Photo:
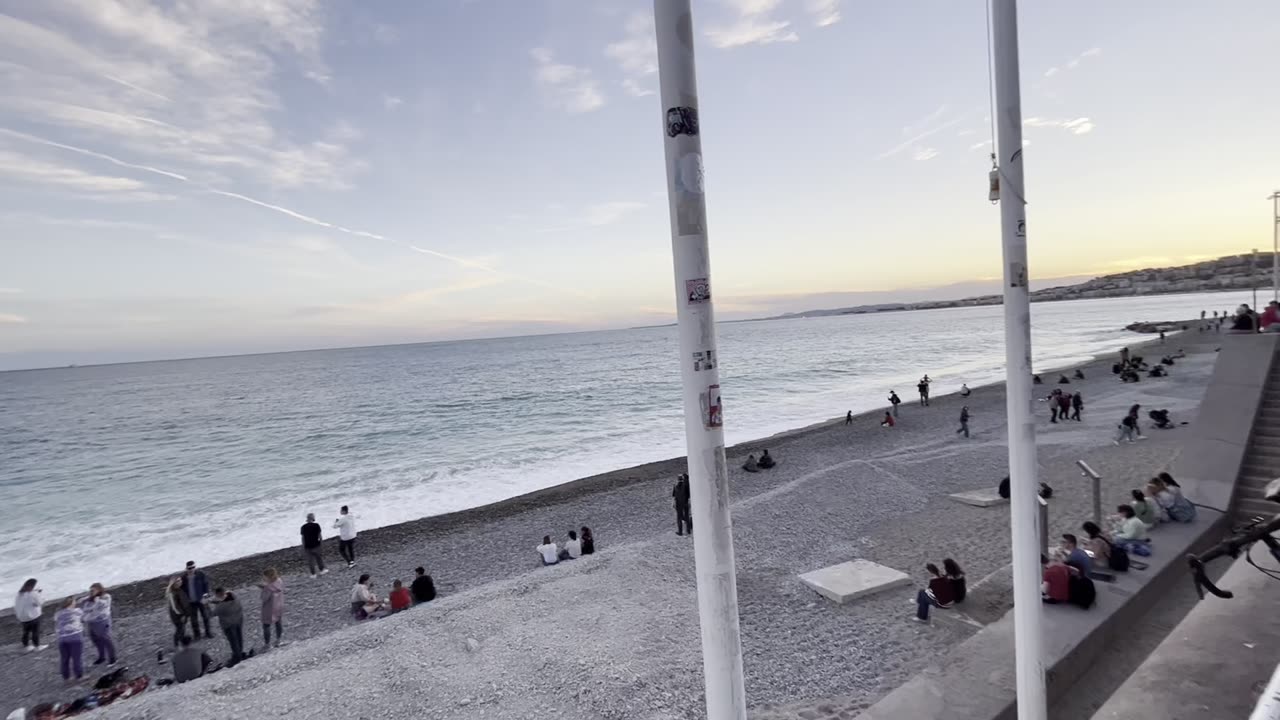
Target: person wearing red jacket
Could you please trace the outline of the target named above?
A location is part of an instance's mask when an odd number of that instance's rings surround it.
[[[389,599],[392,613],[398,612],[412,606],[413,600],[409,589],[404,587],[402,582],[397,578],[393,583],[393,588],[390,594]]]

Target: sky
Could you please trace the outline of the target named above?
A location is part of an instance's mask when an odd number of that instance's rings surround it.
[[[110,0],[0,0],[0,367],[363,345],[657,324],[673,321],[675,309],[652,8],[647,0]],[[991,138],[984,5],[981,0],[693,0],[715,305],[721,320],[792,312],[836,294],[864,293],[875,301],[922,299],[987,283],[1001,274],[998,209],[986,201]],[[1280,60],[1280,2],[1253,0],[1216,4],[1187,0],[1021,2],[1020,35],[1030,264],[1033,278],[1064,278],[1183,263],[1270,246],[1270,194],[1280,184],[1280,100],[1272,70]]]

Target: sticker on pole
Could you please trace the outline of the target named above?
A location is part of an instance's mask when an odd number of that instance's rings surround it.
[[[692,305],[708,303],[711,299],[711,293],[709,285],[709,280],[705,277],[686,281],[686,291],[688,304]]]
[[[672,174],[675,197],[677,231],[679,236],[705,235],[706,231],[704,192],[704,172],[702,158],[699,153],[689,153],[673,161]]]
[[[1026,223],[1025,218],[1018,220],[1016,227],[1016,236],[1026,238]]]
[[[709,429],[722,427],[723,423],[722,411],[723,411],[719,384],[710,385],[706,392],[699,394],[704,426]]]
[[[696,372],[713,369],[716,367],[715,350],[693,352],[693,367]]]
[[[674,138],[682,135],[699,136],[698,114],[696,108],[682,106],[670,108],[666,111],[666,132],[669,137]]]
[[[1020,263],[1015,262],[1009,264],[1009,283],[1011,288],[1024,287],[1027,285],[1026,270],[1026,266]]]
[[[676,174],[677,189],[682,192],[700,195],[704,194],[704,171],[702,157],[699,153],[689,153],[678,159],[676,166]]]

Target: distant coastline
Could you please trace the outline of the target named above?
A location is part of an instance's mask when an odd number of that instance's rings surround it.
[[[1031,302],[1044,302],[1124,297],[1203,293],[1268,288],[1272,262],[1271,253],[1258,253],[1255,263],[1253,255],[1236,255],[1184,266],[1145,269],[1102,276],[1078,284],[1046,288],[1029,293]],[[991,294],[958,299],[901,303],[887,303],[805,311],[763,318],[767,320],[880,313],[948,308],[999,305],[1003,303],[1003,295]]]

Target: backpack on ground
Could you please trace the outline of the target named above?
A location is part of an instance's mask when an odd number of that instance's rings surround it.
[[[1096,589],[1092,580],[1085,576],[1073,573],[1069,578],[1068,593],[1068,602],[1084,609],[1090,609],[1096,600]]]
[[[1128,552],[1123,548],[1110,543],[1109,568],[1117,572],[1127,572],[1130,568],[1130,558]]]

